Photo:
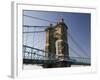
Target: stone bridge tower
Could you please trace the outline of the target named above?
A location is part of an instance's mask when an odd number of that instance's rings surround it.
[[[55,30],[54,34],[56,41],[55,39],[56,43],[55,41],[56,49],[56,58],[61,59],[59,60],[64,60],[69,58],[69,54],[68,45],[68,39],[67,34],[68,36],[67,32],[68,28],[66,24],[65,24],[63,19],[59,22],[58,23],[55,27],[54,30]]]
[[[46,42],[45,51],[48,53],[45,54],[47,58],[48,57],[50,59],[55,59],[56,51],[55,44],[54,31],[54,27],[53,29],[52,24],[50,24],[50,26],[45,30],[46,32]]]
[[[68,63],[64,62],[65,61],[68,59],[69,59],[69,55],[68,44],[68,39],[67,34],[68,36],[67,32],[68,28],[66,24],[65,25],[63,18],[62,20],[58,22],[55,26],[49,25],[51,26],[47,28],[46,31],[46,43],[45,50],[49,53],[46,53],[46,56],[49,58],[54,59],[58,59],[59,61],[64,61],[58,64],[56,65],[60,67],[63,66],[70,66]]]

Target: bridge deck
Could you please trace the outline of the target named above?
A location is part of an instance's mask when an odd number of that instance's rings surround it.
[[[76,61],[67,60],[67,61],[59,61],[59,60],[38,60],[38,59],[23,59],[23,62],[24,64],[42,64],[42,65],[56,65],[57,68],[57,65],[59,65],[59,64],[65,64],[62,67],[70,67],[71,65],[86,65],[86,66],[89,66],[90,65],[90,63],[78,62]],[[70,65],[70,66],[67,66],[67,65]],[[61,67],[61,66],[60,67]]]

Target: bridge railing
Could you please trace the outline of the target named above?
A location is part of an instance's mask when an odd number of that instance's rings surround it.
[[[45,56],[45,54],[46,52],[42,50],[35,48],[29,46],[23,45],[23,58],[26,59],[34,59],[43,60],[48,58]]]
[[[35,48],[29,46],[23,45],[23,59],[27,59],[40,60],[57,60],[59,61],[63,60],[71,62],[75,62],[86,63],[91,63],[91,59],[89,58],[76,57],[70,56],[60,56],[55,55],[55,58],[54,57],[50,58],[47,56],[45,56],[46,52],[48,55],[48,51],[47,53],[46,51]],[[57,56],[57,59],[56,57]]]
[[[59,56],[58,58],[66,61],[75,62],[87,63],[91,63],[91,59],[89,58],[79,57],[67,56]]]
[[[75,62],[88,63],[90,64],[91,63],[91,59],[90,58],[78,57],[71,57],[69,58],[75,61]]]
[[[32,47],[25,45],[23,45],[23,59],[29,59],[42,60],[53,60],[57,59],[53,57],[55,56],[51,57],[46,56],[46,54],[50,54],[50,53],[43,50]]]

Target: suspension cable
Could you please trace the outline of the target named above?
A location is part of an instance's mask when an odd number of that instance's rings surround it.
[[[87,56],[89,55],[82,49],[84,48],[81,48],[81,47],[72,36],[70,33],[68,33],[69,37],[70,37],[74,44],[76,44],[77,47]]]
[[[46,21],[52,23],[56,23],[56,22],[45,19],[44,19],[37,17],[26,15],[22,15],[30,18],[38,19],[39,20]]]
[[[69,49],[71,49],[74,53],[80,57],[82,56],[72,48],[70,46]]]

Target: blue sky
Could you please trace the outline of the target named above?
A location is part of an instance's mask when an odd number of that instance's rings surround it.
[[[68,32],[72,35],[75,40],[81,47],[86,53],[86,55],[83,53],[82,52],[71,40],[68,36],[69,40],[69,44],[71,48],[72,48],[80,54],[78,55],[81,55],[83,57],[90,57],[91,55],[90,56],[91,52],[90,48],[91,34],[91,30],[90,32],[91,24],[90,26],[91,22],[90,23],[91,19],[91,14],[87,13],[77,13],[73,12],[75,13],[71,12],[53,12],[49,11],[51,12],[47,11],[32,11],[24,10],[23,13],[25,15],[27,15],[40,18],[43,19],[49,20],[51,21],[56,22],[60,19],[63,18],[65,23],[68,27]],[[27,34],[26,34],[23,36],[28,38],[27,42],[24,38],[24,44],[28,44],[29,46],[33,46],[37,48],[42,49],[44,50],[45,46],[45,32],[41,33]],[[56,23],[49,22],[35,19],[34,18],[30,18],[25,16],[23,16],[23,24],[25,25],[40,26],[48,26],[52,23],[54,26]],[[38,31],[42,30],[41,31],[45,30],[46,27],[40,28],[36,27],[38,28],[24,29],[24,31]],[[75,55],[70,49],[70,55],[73,56],[78,56],[76,55]]]

